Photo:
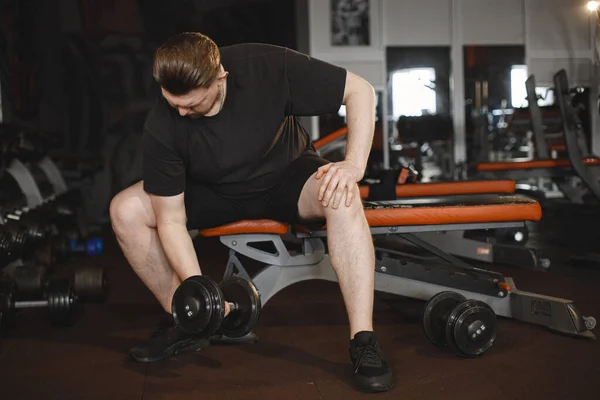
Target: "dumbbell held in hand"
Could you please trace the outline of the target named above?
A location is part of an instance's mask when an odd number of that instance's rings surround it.
[[[172,302],[172,314],[175,322],[180,329],[189,334],[195,334],[205,337],[209,337],[218,332],[222,333],[225,337],[236,338],[243,337],[250,333],[258,321],[261,309],[261,300],[255,286],[248,280],[238,277],[229,277],[222,281],[219,285],[209,277],[203,276],[192,276],[184,281],[175,292]],[[225,305],[227,301],[230,311],[225,317]]]

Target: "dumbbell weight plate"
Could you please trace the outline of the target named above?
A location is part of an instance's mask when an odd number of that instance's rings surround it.
[[[482,356],[495,342],[497,335],[497,317],[492,308],[486,303],[476,300],[466,300],[457,306],[450,315],[446,327],[446,339],[450,348],[460,357],[471,358]]]
[[[47,291],[48,311],[50,315],[50,319],[53,324],[65,326],[69,326],[73,325],[78,315],[78,300],[71,284],[68,280],[61,280],[59,281],[54,281],[50,283]]]
[[[17,290],[16,286],[9,276],[4,273],[0,273],[0,314],[2,314],[0,318],[0,333],[4,332],[10,328],[14,327],[17,317],[16,312],[13,306],[15,299],[16,290]]]
[[[172,315],[177,326],[186,333],[191,334],[195,334],[207,337],[211,335],[217,330],[223,319],[223,297],[218,287],[212,279],[202,276],[192,276],[181,283],[175,292],[172,301]]]
[[[227,316],[224,320],[221,326],[220,332],[227,337],[232,338],[238,338],[243,337],[250,333],[258,322],[261,310],[261,301],[260,296],[255,286],[248,280],[238,277],[228,277],[222,281],[219,285],[224,298],[227,302],[236,303],[239,308],[231,312]]]
[[[16,268],[14,274],[14,279],[17,286],[18,293],[17,297],[20,299],[32,299],[40,297],[42,295],[47,276],[47,268],[43,265],[24,265]]]
[[[452,311],[455,307],[466,299],[462,294],[451,291],[445,291],[437,294],[428,301],[425,307],[423,315],[423,328],[426,336],[431,342],[438,346],[446,346],[446,323]]]
[[[83,267],[80,267],[76,270],[73,278],[74,288],[75,292],[80,299],[86,301],[103,301],[106,299],[108,292],[108,280],[104,268],[95,266],[87,266]]]

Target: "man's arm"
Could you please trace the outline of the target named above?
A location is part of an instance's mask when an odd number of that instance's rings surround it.
[[[156,218],[157,229],[160,240],[166,256],[171,266],[176,272],[180,279],[182,281],[193,275],[198,275],[201,273],[199,264],[192,240],[188,233],[186,224],[187,220],[184,203],[184,193],[178,195],[166,197],[150,195]]]
[[[318,194],[318,198],[325,207],[330,205],[337,209],[340,203],[350,206],[354,198],[355,193],[351,188],[364,177],[369,155],[371,150],[374,132],[376,99],[374,88],[364,79],[348,71],[346,77],[346,81],[342,103],[346,106],[347,124],[348,130],[345,161],[327,164],[320,168],[316,176],[317,179],[323,179]]]
[[[343,103],[346,107],[347,123],[348,129],[346,155],[345,160],[351,163],[361,171],[361,175],[358,180],[362,179],[367,166],[367,162],[371,149],[373,139],[375,123],[376,96],[373,86],[362,78],[348,71],[347,73],[346,84],[344,92]]]

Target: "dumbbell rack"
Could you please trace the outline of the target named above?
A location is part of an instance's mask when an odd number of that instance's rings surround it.
[[[59,168],[49,157],[26,157],[24,161],[13,155],[8,165],[0,171],[0,175],[11,189],[5,192],[0,204],[0,273],[15,283],[15,288],[9,290],[0,288],[0,314],[4,313],[4,322],[16,316],[16,311],[21,308],[48,307],[51,311],[51,319],[62,325],[68,324],[79,300],[92,301],[105,301],[108,290],[107,278],[103,268],[85,267],[78,268],[72,277],[67,279],[68,285],[60,294],[52,290],[53,285],[46,275],[46,269],[56,264],[50,250],[50,257],[42,257],[43,264],[39,264],[39,255],[47,255],[47,249],[57,250],[61,253],[67,253],[74,250],[89,250],[91,244],[94,251],[101,250],[98,239],[80,246],[76,238],[81,234],[87,235],[87,230],[75,211],[78,193],[68,188]],[[23,281],[23,271],[31,267],[39,269]],[[19,278],[24,289],[20,294],[14,278]],[[72,227],[76,233],[73,237],[66,234]]]

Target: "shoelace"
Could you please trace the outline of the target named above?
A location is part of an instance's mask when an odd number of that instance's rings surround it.
[[[355,362],[355,366],[354,373],[357,373],[360,366],[365,361],[367,364],[380,365],[382,360],[380,356],[376,345],[364,345],[358,347],[359,356]]]

